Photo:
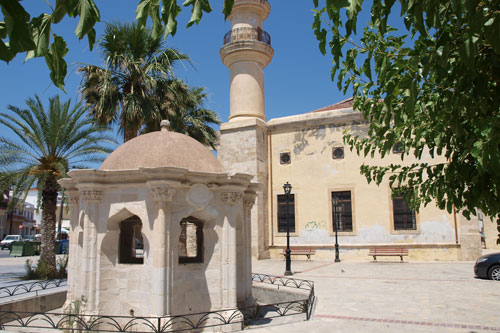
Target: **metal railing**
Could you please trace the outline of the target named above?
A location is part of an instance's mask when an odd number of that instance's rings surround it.
[[[232,42],[243,41],[259,41],[271,45],[271,38],[269,34],[260,28],[246,27],[240,28],[235,28],[226,33],[224,37],[224,45]]]
[[[68,285],[66,279],[54,279],[52,280],[37,281],[30,283],[20,284],[16,285],[0,287],[0,298],[10,297],[26,293],[37,292],[42,290],[46,290]]]
[[[76,313],[54,313],[48,312],[44,313],[26,312],[0,311],[0,329],[27,327],[47,330],[51,329],[64,330],[68,332],[90,331],[99,332],[153,332],[157,333],[190,331],[225,325],[235,325],[240,328],[246,325],[270,321],[274,318],[304,314],[310,319],[314,301],[314,283],[311,281],[285,278],[263,274],[252,274],[252,281],[305,290],[309,290],[308,296],[298,295],[298,300],[268,304],[259,304],[242,308],[197,313],[193,314],[159,317],[114,316],[106,315],[87,315]]]

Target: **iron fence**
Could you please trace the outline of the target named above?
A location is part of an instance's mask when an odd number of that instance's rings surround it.
[[[0,298],[10,297],[26,293],[37,292],[42,290],[46,290],[64,286],[68,285],[66,279],[52,279],[54,280],[37,281],[30,283],[21,284],[9,286],[0,287]]]
[[[306,319],[310,319],[314,301],[314,282],[305,280],[291,279],[263,274],[252,274],[253,281],[293,288],[309,290],[308,296],[302,299],[303,295],[299,295],[297,300],[268,304],[259,304],[241,308],[162,317],[119,316],[101,315],[89,315],[77,313],[27,312],[0,311],[0,329],[14,328],[51,329],[63,330],[69,332],[91,331],[96,332],[131,332],[146,333],[153,332],[157,333],[178,332],[207,329],[211,327],[226,325],[235,325],[234,329],[241,329],[245,326],[257,323],[262,324],[275,318],[305,314]]]

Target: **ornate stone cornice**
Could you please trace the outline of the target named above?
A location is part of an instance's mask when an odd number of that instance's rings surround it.
[[[159,202],[164,201],[172,201],[173,197],[175,193],[175,189],[171,187],[164,185],[153,185],[155,186],[151,186],[151,194],[154,200]]]
[[[93,190],[84,190],[80,192],[83,199],[84,200],[88,202],[91,202],[96,203],[102,201],[103,195],[103,191]]]
[[[238,203],[241,199],[243,195],[242,193],[238,192],[222,192],[221,195],[222,201],[227,205],[234,205]]]

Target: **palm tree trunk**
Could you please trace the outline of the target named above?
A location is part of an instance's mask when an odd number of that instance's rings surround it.
[[[59,186],[55,177],[50,175],[46,181],[42,193],[42,222],[41,231],[42,235],[41,239],[40,260],[46,262],[48,266],[56,271],[57,271],[54,247],[56,224],[56,218],[57,198]]]
[[[138,129],[139,128],[133,127],[125,127],[124,130],[124,142],[128,142],[127,141],[132,139],[136,137],[137,137]]]

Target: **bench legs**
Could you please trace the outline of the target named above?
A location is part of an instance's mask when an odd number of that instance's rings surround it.
[[[403,262],[403,255],[394,255],[396,256],[400,256],[400,261]],[[376,260],[377,262],[376,256],[378,255],[372,255],[375,262]]]

